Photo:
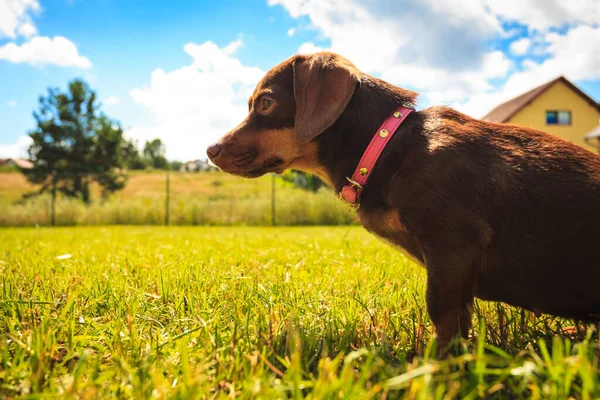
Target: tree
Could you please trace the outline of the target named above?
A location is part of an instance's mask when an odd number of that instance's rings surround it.
[[[324,184],[316,175],[309,174],[299,171],[293,170],[289,170],[282,173],[282,178],[286,181],[292,183],[296,187],[309,191],[316,193]]]
[[[160,139],[155,139],[151,141],[146,141],[143,151],[144,158],[149,165],[156,169],[166,169],[168,162],[165,156],[166,152],[165,146]]]
[[[57,89],[49,89],[47,96],[39,96],[39,110],[33,112],[38,127],[28,135],[34,140],[28,150],[29,156],[35,167],[22,171],[30,182],[41,185],[40,193],[50,190],[55,185],[57,190],[70,197],[78,197],[87,203],[91,200],[90,184],[95,181],[102,189],[102,195],[105,196],[124,187],[126,177],[122,172],[123,163],[122,152],[127,143],[123,138],[123,131],[120,125],[99,111],[95,94],[83,80],[70,81],[67,93],[62,93]]]
[[[141,155],[138,149],[137,142],[131,141],[125,141],[122,148],[122,155],[125,167],[132,170],[144,170],[147,166],[146,160]]]
[[[170,169],[174,171],[179,171],[183,165],[183,162],[176,160],[170,162]]]

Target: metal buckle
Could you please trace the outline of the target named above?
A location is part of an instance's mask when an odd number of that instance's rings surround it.
[[[357,182],[348,177],[346,177],[347,181],[350,183],[350,187],[351,187],[355,190],[357,194],[362,190],[363,186]],[[344,198],[343,195],[340,195],[341,199],[348,205],[353,209],[356,210],[359,208],[360,204],[360,199],[355,203],[351,203]]]
[[[357,210],[358,210],[360,206],[360,202],[359,200],[356,204],[352,204],[348,202],[345,203],[350,207],[350,209]]]
[[[350,207],[350,209],[358,210],[360,206],[360,200],[356,203],[351,203],[347,201],[344,197],[340,195],[339,197],[344,203]]]
[[[346,177],[347,181],[352,185],[350,186],[357,188],[358,191],[362,190],[362,185],[348,177]]]

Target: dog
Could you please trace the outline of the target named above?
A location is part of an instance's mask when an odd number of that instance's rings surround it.
[[[600,156],[548,134],[521,126],[480,121],[444,106],[436,106],[409,114],[383,150],[362,192],[356,216],[366,229],[401,249],[427,269],[426,303],[428,313],[435,327],[439,346],[445,346],[458,336],[468,338],[474,298],[502,302],[536,312],[585,321],[596,321],[600,313]],[[225,172],[248,178],[294,169],[317,175],[339,194],[343,190],[378,128],[399,106],[415,107],[417,94],[361,72],[350,61],[334,53],[323,52],[310,55],[295,55],[271,69],[259,83],[248,102],[249,114],[240,124],[207,149],[209,159]]]

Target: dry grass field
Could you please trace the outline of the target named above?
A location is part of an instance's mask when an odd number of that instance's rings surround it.
[[[202,173],[175,173],[170,174],[170,224],[177,225],[271,225],[271,194],[272,176],[251,180],[243,179],[218,172]],[[156,172],[132,172],[124,189],[117,192],[107,199],[100,199],[97,188],[92,188],[93,202],[85,206],[79,200],[59,198],[57,202],[56,220],[58,225],[107,225],[114,224],[159,225],[164,224],[166,175],[163,171]],[[278,225],[333,225],[348,224],[353,221],[353,214],[343,203],[336,199],[332,191],[324,187],[315,194],[298,188],[276,176],[276,221]],[[0,173],[0,207],[4,208],[0,216],[0,226],[48,226],[50,219],[50,199],[47,194],[22,202],[22,195],[36,190],[20,173]]]

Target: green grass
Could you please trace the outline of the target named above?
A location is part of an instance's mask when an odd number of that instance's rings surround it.
[[[219,172],[206,173],[171,173],[170,225],[241,225],[258,226],[271,225],[271,193],[272,177],[268,176],[252,180],[244,179]],[[58,198],[56,209],[56,225],[70,226],[79,225],[109,225],[116,224],[139,225],[163,225],[165,218],[165,171],[149,172],[131,172],[126,187],[106,200],[100,199],[97,188],[92,187],[93,202],[87,206],[79,200]],[[353,214],[346,205],[336,199],[331,189],[323,188],[316,193],[295,188],[292,184],[276,177],[276,221],[278,225],[347,225],[353,221]],[[0,173],[0,226],[44,226],[50,224],[50,197],[45,195],[22,202],[22,194],[35,191],[35,187],[28,184],[20,173]]]
[[[600,351],[594,329],[583,327],[569,339],[558,335],[573,322],[547,317],[537,318],[510,307],[477,301],[471,345],[463,345],[461,353],[452,358],[438,360],[432,339],[432,327],[425,311],[425,270],[357,227],[271,228],[178,227],[174,228],[139,227],[79,228],[0,229],[0,398],[26,397],[125,398],[294,398],[336,399],[399,398],[421,399],[478,398],[598,398],[600,394],[599,363]]]

